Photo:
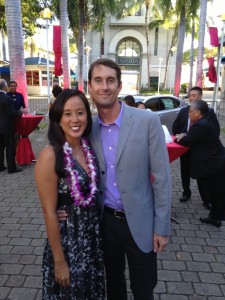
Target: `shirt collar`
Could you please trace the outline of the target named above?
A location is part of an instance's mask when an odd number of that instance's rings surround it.
[[[105,124],[100,118],[98,114],[98,123],[101,125],[106,126],[114,124],[118,126],[120,129],[122,118],[122,116],[124,108],[124,103],[121,101],[119,101],[119,102],[121,106],[120,112],[115,121],[111,124]]]

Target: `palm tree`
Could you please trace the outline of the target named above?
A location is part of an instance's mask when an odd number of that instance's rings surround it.
[[[151,1],[149,0],[145,0],[145,9],[146,7],[145,16],[145,31],[147,47],[147,68],[148,90],[150,90],[150,56],[149,39],[149,33],[148,20],[150,4]]]
[[[200,5],[200,18],[199,31],[198,48],[197,65],[196,82],[196,86],[202,87],[202,75],[203,71],[202,67],[203,63],[204,47],[205,30],[206,18],[207,8],[207,4],[208,0],[201,0]]]
[[[11,80],[15,80],[18,85],[18,91],[22,93],[24,97],[26,106],[28,106],[27,91],[26,75],[25,64],[24,52],[23,35],[22,23],[21,14],[21,5],[20,0],[5,0],[5,8],[6,20],[8,40],[9,48],[10,72],[10,76]]]
[[[63,87],[65,88],[69,88],[70,86],[70,76],[69,57],[69,49],[68,30],[68,23],[67,4],[67,0],[60,0],[60,15],[61,35],[62,54],[63,62]]]

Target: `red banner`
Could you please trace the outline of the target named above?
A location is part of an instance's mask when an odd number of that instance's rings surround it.
[[[208,74],[209,80],[210,82],[215,83],[217,82],[217,77],[216,70],[214,64],[214,57],[209,57],[211,58],[207,58],[207,59],[209,66]]]
[[[53,27],[53,48],[55,56],[55,68],[54,70],[55,76],[59,76],[63,74],[61,60],[62,55],[61,44],[61,26],[55,25]]]
[[[218,47],[219,46],[218,31],[217,27],[209,27],[210,41],[210,45]]]

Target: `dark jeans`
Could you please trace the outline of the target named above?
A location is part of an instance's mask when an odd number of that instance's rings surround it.
[[[140,250],[135,243],[131,235],[127,222],[123,219],[119,219],[105,211],[102,224],[104,247],[104,252],[106,273],[107,289],[107,300],[127,300],[127,292],[125,272],[125,268],[126,262],[125,257],[127,257],[130,278],[131,288],[135,300],[154,300],[153,291],[157,282],[157,254],[153,252],[145,253]]]

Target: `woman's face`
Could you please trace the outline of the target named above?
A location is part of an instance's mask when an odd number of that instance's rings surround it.
[[[87,112],[85,106],[83,102],[79,96],[74,96],[70,98],[69,98],[65,104],[62,116],[60,121],[60,125],[64,133],[67,142],[71,143],[75,140],[80,140],[87,126]]]

